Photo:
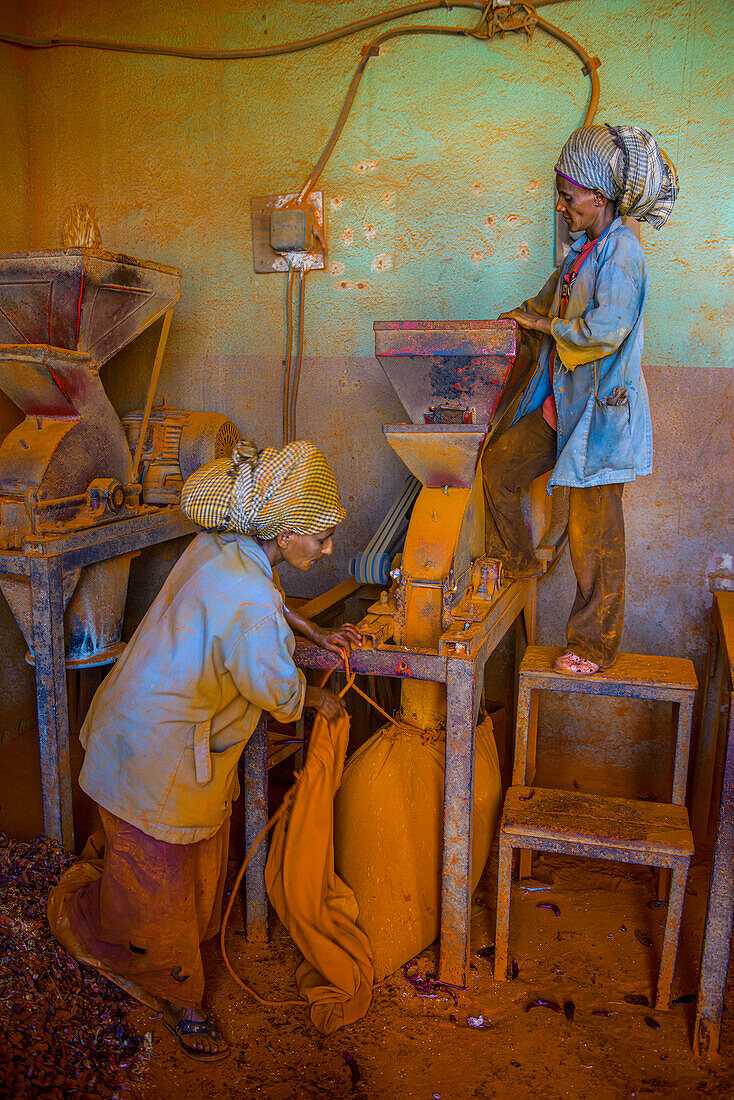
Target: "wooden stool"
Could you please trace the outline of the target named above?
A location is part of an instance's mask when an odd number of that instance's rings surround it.
[[[506,797],[501,824],[495,961],[495,980],[506,980],[508,976],[510,895],[514,848],[560,853],[673,869],[661,958],[656,1000],[657,1010],[667,1010],[676,956],[687,875],[694,848],[686,809],[682,806],[585,795],[580,792],[521,787],[511,787]]]
[[[528,876],[534,849],[642,864],[673,870],[658,988],[657,1008],[667,1008],[678,939],[681,911],[688,869],[694,848],[684,804],[693,706],[697,683],[692,663],[686,659],[626,654],[619,656],[613,668],[587,677],[568,677],[553,671],[552,663],[563,650],[553,647],[529,647],[520,666],[513,783],[506,798],[500,830],[500,869],[498,889],[495,977],[500,981],[507,977],[511,877],[514,848],[520,849],[520,877]],[[586,795],[576,792],[530,789],[536,766],[538,693],[542,690],[672,702],[675,746],[670,805]]]
[[[528,648],[520,666],[512,785],[530,785],[534,781],[536,770],[538,691],[547,690],[569,694],[582,694],[634,698],[672,703],[673,736],[675,747],[671,802],[678,805],[684,805],[691,734],[692,716],[697,682],[692,662],[686,659],[646,655],[620,654],[612,668],[587,677],[570,677],[554,671],[551,665],[564,649],[532,646]],[[521,855],[520,877],[529,877],[532,851]]]

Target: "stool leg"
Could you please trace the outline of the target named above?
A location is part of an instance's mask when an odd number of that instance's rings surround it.
[[[538,703],[539,691],[530,689],[527,710],[527,734],[525,744],[525,754],[524,775],[521,781],[529,785],[534,781],[536,770],[537,741]],[[523,879],[531,877],[533,853],[531,849],[521,849],[519,857],[519,878]]]
[[[267,720],[264,712],[244,750],[244,785],[245,847],[247,852],[267,821]],[[263,840],[255,852],[245,875],[243,898],[245,914],[245,931],[248,942],[266,943],[268,939],[268,902],[265,884],[265,868],[267,857],[267,841]]]
[[[515,729],[515,746],[512,785],[523,785],[528,782],[527,771],[528,747],[530,732],[530,724],[534,693],[529,685],[521,677],[518,699]]]
[[[688,865],[672,868],[672,880],[665,927],[655,1007],[659,1011],[668,1011],[679,937],[683,903],[688,872]]]
[[[690,701],[673,705],[674,716],[677,718],[675,734],[675,762],[672,795],[672,803],[679,805],[684,805],[686,801],[686,793],[693,710],[693,698]]]
[[[498,881],[498,892],[496,914],[495,958],[494,976],[496,981],[505,981],[508,977],[509,933],[513,848],[511,842],[500,833]]]
[[[658,902],[667,902],[670,890],[671,873],[669,868],[658,868],[657,887],[657,898]]]

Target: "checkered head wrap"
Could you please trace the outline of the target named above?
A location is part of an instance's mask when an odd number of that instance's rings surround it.
[[[606,125],[585,127],[575,131],[566,142],[556,166],[556,173],[581,187],[600,191],[616,204],[619,216],[631,216],[660,228],[667,221],[678,193],[677,170],[649,133],[634,126],[613,127]]]
[[[187,479],[181,492],[181,507],[188,517],[204,528],[245,533],[267,541],[286,531],[302,534],[312,534],[340,523],[346,517],[333,474],[323,454],[309,441],[295,441],[279,451],[271,447],[259,451],[252,443],[242,442],[234,448],[231,458],[217,460],[203,466]]]

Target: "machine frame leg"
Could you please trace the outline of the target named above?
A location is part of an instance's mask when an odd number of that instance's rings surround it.
[[[709,832],[710,809],[717,740],[720,724],[720,691],[724,677],[724,659],[714,615],[712,613],[709,634],[706,667],[702,691],[703,705],[697,746],[692,809],[692,829],[697,846],[705,840]]]
[[[477,668],[473,662],[448,658],[446,684],[447,692],[446,751],[444,797],[444,824],[439,981],[464,989],[467,983],[470,941],[471,869],[471,839],[473,799],[476,713],[479,696],[476,681]]]
[[[34,556],[30,557],[30,572],[39,745],[40,753],[44,832],[68,851],[74,851],[73,809],[69,742],[69,725],[63,620],[64,609],[62,564],[60,557]]]
[[[734,922],[734,695],[729,696],[728,737],[711,882],[707,911],[693,1039],[694,1054],[702,1057],[715,1055],[718,1049]]]
[[[498,892],[496,916],[495,954],[494,975],[496,981],[506,981],[509,975],[509,935],[512,880],[512,870],[514,850],[512,843],[500,834],[498,878]]]
[[[260,832],[266,825],[268,812],[267,777],[267,717],[264,712],[244,750],[244,790],[245,846],[248,852]],[[246,871],[242,898],[244,911],[244,926],[247,941],[261,943],[268,942],[268,901],[265,883],[265,867],[267,859],[267,839],[263,839],[255,853]]]

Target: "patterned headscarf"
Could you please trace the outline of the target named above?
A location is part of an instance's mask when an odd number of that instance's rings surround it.
[[[678,193],[678,183],[676,169],[648,132],[632,126],[613,127],[606,125],[584,127],[575,131],[566,142],[556,166],[556,173],[581,187],[600,191],[616,204],[619,216],[630,216],[647,221],[658,229],[667,221]]]
[[[181,492],[181,507],[187,516],[202,527],[224,531],[238,531],[268,541],[286,530],[301,534],[312,534],[340,523],[346,517],[333,474],[323,454],[309,441],[295,441],[279,451],[269,446],[260,452],[252,443],[243,442],[234,447],[231,459],[220,459],[203,466],[187,479]]]

